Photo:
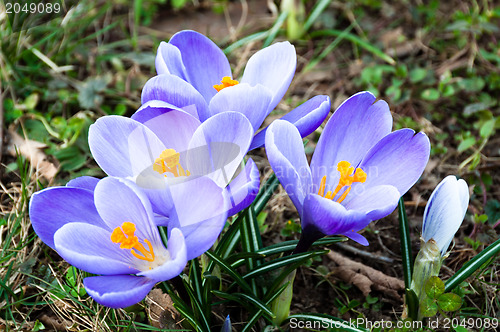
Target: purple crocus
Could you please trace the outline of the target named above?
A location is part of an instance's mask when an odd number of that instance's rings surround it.
[[[185,217],[173,216],[170,202],[175,203],[176,197],[185,197],[181,193],[196,185],[197,178],[206,176],[210,178],[221,188],[226,188],[230,198],[229,215],[234,214],[249,205],[257,194],[260,182],[258,169],[250,158],[242,171],[233,179],[249,147],[253,132],[248,119],[242,114],[235,112],[226,112],[218,114],[202,123],[188,112],[160,101],[152,101],[144,106],[130,118],[115,116],[107,116],[99,119],[89,129],[89,145],[96,162],[109,175],[128,179],[138,184],[145,192],[152,204],[155,213],[169,218],[163,220],[171,224],[173,219],[184,220],[193,220],[190,224],[198,223],[206,217],[206,212],[201,214],[186,210],[189,215]],[[211,192],[199,187],[197,195],[203,197],[211,197]],[[210,198],[206,198],[206,205],[210,204]]]
[[[347,99],[335,112],[326,125],[316,147],[310,167],[307,162],[301,137],[297,129],[288,122],[278,120],[271,124],[266,135],[266,150],[271,166],[297,209],[301,218],[303,231],[301,240],[296,251],[306,251],[310,244],[325,235],[344,235],[363,245],[368,245],[367,240],[357,232],[364,228],[372,221],[386,216],[394,210],[400,197],[417,181],[424,169],[429,157],[430,146],[428,137],[422,133],[416,133],[410,129],[403,129],[392,132],[392,118],[387,103],[381,100],[375,102],[376,98],[370,92],[360,92]]]
[[[231,111],[240,112],[248,118],[255,132],[259,129],[267,115],[275,108],[284,95],[290,84],[296,68],[296,57],[295,48],[288,42],[277,43],[257,52],[250,58],[240,81],[233,80],[229,62],[220,48],[207,37],[194,31],[182,31],[175,34],[168,43],[162,42],[159,46],[155,63],[158,75],[150,79],[144,87],[142,94],[142,103],[159,100],[181,108],[190,107],[193,115],[203,122],[220,112]],[[281,118],[295,124],[303,138],[313,132],[324,120],[330,109],[330,101],[328,96],[316,96]],[[265,137],[265,129],[256,135],[250,147],[252,149],[263,146]]]
[[[185,235],[179,228],[173,228],[170,232],[167,247],[164,246],[154,220],[153,212],[148,199],[138,187],[129,181],[121,179],[108,177],[95,183],[94,179],[85,177],[69,183],[70,187],[57,187],[49,188],[33,194],[30,203],[30,217],[34,229],[43,242],[55,250],[69,263],[80,269],[100,276],[88,277],[84,279],[84,286],[88,294],[99,303],[112,308],[123,308],[134,304],[142,300],[157,282],[170,279],[180,274],[192,254],[189,250],[196,250],[196,246],[188,250]],[[208,228],[204,232],[219,232],[219,230]]]

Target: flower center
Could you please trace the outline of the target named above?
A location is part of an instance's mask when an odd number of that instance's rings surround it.
[[[149,246],[149,250],[146,249],[143,244],[139,243],[137,236],[134,235],[136,228],[135,224],[131,222],[124,222],[121,227],[116,227],[113,231],[111,237],[111,241],[114,243],[120,243],[120,249],[131,249],[131,253],[137,258],[146,261],[153,262],[155,258],[154,252],[151,244],[149,240],[145,239],[144,238],[144,242]]]
[[[153,170],[159,173],[159,174],[163,174],[167,172],[171,173],[174,177],[185,176],[189,176],[191,172],[184,170],[180,163],[180,154],[173,149],[166,149],[160,154],[159,158],[155,158],[155,162],[153,165]],[[167,177],[166,173],[164,177]]]
[[[339,199],[335,200],[340,204],[346,197],[351,189],[352,184],[356,182],[364,183],[366,181],[367,175],[361,168],[356,168],[352,167],[350,163],[346,161],[340,161],[337,165],[337,169],[340,173],[339,183],[335,189],[333,193],[329,190],[325,195],[326,183],[326,176],[323,176],[318,193],[319,195],[328,199],[333,199],[339,192],[342,188],[347,187]]]
[[[221,84],[212,86],[218,91],[216,92],[218,92],[225,88],[239,84],[240,83],[236,80],[231,79],[229,76],[226,76],[222,78],[221,83]]]

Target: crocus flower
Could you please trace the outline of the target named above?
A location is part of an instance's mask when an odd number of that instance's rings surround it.
[[[458,180],[455,176],[450,175],[440,182],[431,195],[425,209],[423,219],[422,238],[422,246],[415,260],[411,288],[420,299],[424,295],[422,291],[425,284],[430,277],[438,275],[447,250],[455,234],[458,230],[463,221],[469,202],[469,193],[467,184],[463,179]]]
[[[301,218],[303,233],[296,252],[307,250],[311,243],[325,235],[344,235],[364,245],[368,244],[367,239],[357,233],[371,222],[388,215],[395,209],[401,196],[418,180],[424,169],[429,157],[430,146],[428,137],[422,133],[416,133],[410,129],[402,129],[391,133],[392,127],[392,118],[387,103],[382,100],[375,102],[376,98],[370,92],[360,92],[347,99],[336,111],[325,126],[314,152],[310,166],[308,165],[301,136],[296,128],[288,122],[278,120],[271,124],[266,135],[266,151],[272,168],[297,209]]]
[[[248,118],[255,132],[259,129],[267,115],[275,108],[284,95],[290,84],[296,68],[296,57],[295,48],[288,42],[276,43],[256,53],[250,58],[240,81],[233,80],[229,63],[221,49],[204,35],[193,31],[182,31],[175,34],[168,43],[162,42],[159,46],[155,62],[158,75],[149,80],[144,87],[141,98],[143,104],[153,100],[160,100],[178,107],[192,107],[192,114],[202,122],[220,112],[229,111],[240,112]],[[295,124],[303,137],[307,136],[321,124],[330,110],[330,99],[326,96],[316,96],[281,118]],[[250,147],[252,149],[263,146],[265,135],[265,130],[256,136]]]
[[[88,294],[99,303],[112,308],[123,308],[134,304],[142,300],[157,282],[170,279],[180,274],[185,266],[189,255],[184,236],[181,230],[175,227],[171,230],[166,249],[163,244],[157,228],[149,201],[138,187],[129,181],[116,178],[106,178],[96,183],[92,178],[84,178],[70,183],[70,187],[55,187],[46,189],[34,194],[30,202],[30,217],[34,229],[41,239],[69,263],[80,269],[100,276],[88,277],[84,279],[84,286]],[[206,231],[219,231],[207,229]]]
[[[100,118],[89,129],[89,145],[96,162],[109,175],[128,179],[138,184],[145,192],[152,204],[154,212],[169,219],[162,219],[171,225],[173,219],[193,221],[188,224],[195,224],[207,217],[207,211],[202,209],[203,213],[196,213],[196,209],[192,211],[182,209],[188,216],[172,216],[172,207],[177,197],[184,199],[183,193],[173,193],[186,191],[185,187],[196,187],[195,180],[202,176],[208,176],[221,188],[226,188],[231,199],[230,216],[251,204],[258,190],[260,181],[258,169],[251,158],[237,177],[232,180],[233,176],[239,167],[249,147],[252,137],[252,128],[247,118],[238,112],[226,112],[218,114],[202,123],[186,111],[159,101],[154,101],[144,106],[130,118],[118,116],[108,116]],[[213,195],[208,188],[199,187],[197,195],[205,198],[205,205],[209,205]],[[215,216],[220,212],[214,208]]]

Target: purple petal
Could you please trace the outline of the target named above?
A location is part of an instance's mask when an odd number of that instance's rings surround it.
[[[144,277],[139,277],[127,275],[117,275],[115,276],[97,276],[85,278],[83,282],[87,293],[97,302],[102,305],[112,308],[126,308],[139,302],[146,297],[146,296],[156,283],[155,281]]]
[[[156,70],[158,75],[163,74],[169,74],[174,75],[186,80],[185,74],[185,70],[184,66],[182,62],[181,54],[178,48],[171,44],[162,41],[159,46],[157,51],[157,55],[155,60],[155,64]]]
[[[147,127],[160,139],[167,149],[173,149],[179,152],[187,151],[189,142],[195,131],[200,125],[200,121],[183,110],[179,109],[163,109],[151,106],[146,109],[143,108],[148,104],[146,104],[133,115],[142,123]],[[156,116],[149,114],[146,113],[152,113]]]
[[[227,188],[231,203],[231,208],[229,211],[228,216],[232,216],[250,205],[254,200],[259,190],[260,182],[260,176],[259,171],[253,160],[250,158],[246,164],[244,170],[234,179],[231,182]]]
[[[282,120],[276,120],[270,125],[266,135],[266,152],[272,168],[279,180],[281,184],[287,192],[299,213],[302,217],[302,210],[303,202],[307,194],[313,190],[312,186],[310,169],[308,165],[304,150],[303,142],[297,129],[293,124]]]
[[[208,104],[203,97],[191,84],[176,76],[168,74],[162,74],[149,79],[143,87],[141,98],[143,104],[149,101],[155,100],[159,100],[178,107],[181,108],[188,106],[195,105],[197,111],[200,119],[203,119],[207,117],[207,112]]]
[[[191,225],[197,224],[211,218],[222,216],[222,219],[226,219],[229,202],[226,191],[209,178],[205,177],[193,177],[189,176],[185,181],[170,185],[170,191],[172,196],[173,208],[169,213],[169,227],[174,228],[180,228],[187,239],[188,235],[184,230],[184,227]]]
[[[98,164],[108,175],[126,178],[135,176],[146,169],[151,168],[155,160],[165,148],[165,147],[152,131],[142,124],[134,120],[125,117],[117,116],[106,116],[98,119],[89,129],[89,145],[93,156]]]
[[[257,85],[252,87],[247,84],[238,84],[238,85],[226,88],[222,90],[213,97],[209,105],[209,112],[210,116],[227,111],[232,111],[241,113],[247,117],[255,132],[259,129],[268,113],[267,111],[272,98],[272,94],[270,90],[261,85]]]
[[[139,275],[144,276],[150,279],[158,281],[163,281],[168,280],[180,274],[186,265],[187,261],[187,251],[184,237],[182,233],[179,229],[172,229],[168,242],[168,251],[170,255],[170,259],[160,266],[156,267],[156,268],[139,273]]]
[[[431,195],[427,204],[424,212],[422,234],[424,241],[428,242],[431,238],[435,240],[443,255],[445,254],[455,234],[458,230],[463,221],[468,207],[469,199],[469,193],[467,184],[463,179],[457,180],[455,176],[450,175],[440,182]]]
[[[370,92],[360,92],[347,99],[335,112],[327,123],[322,133],[315,150],[311,163],[311,168],[313,176],[313,183],[320,183],[323,176],[327,175],[327,187],[336,187],[338,180],[337,164],[341,161],[346,161],[356,167],[369,150],[372,147],[383,137],[391,132],[392,124],[392,118],[387,104],[383,101],[379,101],[374,104],[375,98]]]
[[[136,226],[136,235],[140,240],[147,239],[151,242],[154,248],[163,246],[154,222],[154,218],[150,202],[143,192],[133,182],[117,178],[109,177],[100,181],[96,187],[94,194],[96,207],[100,215],[111,230],[121,226],[125,222],[133,222]]]
[[[326,235],[344,235],[358,242],[363,245],[367,245],[366,239],[356,232],[366,227],[372,220],[365,213],[354,210],[348,210],[340,204],[332,200],[324,198],[315,194],[309,194],[304,201],[304,216],[302,220],[302,226],[303,230],[309,224],[313,225]]]
[[[187,106],[180,108],[171,104],[158,100],[150,100],[142,105],[131,117],[133,119],[141,123],[144,123],[156,117],[171,111],[174,110],[181,111],[189,114],[194,118],[198,119],[197,111],[195,105]]]
[[[55,233],[54,238],[55,248],[61,256],[69,263],[80,269],[90,273],[106,275],[125,274],[131,274],[139,272],[136,268],[133,268],[133,260],[137,260],[130,252],[130,250],[120,249],[120,245],[112,242],[111,237],[112,232],[106,229],[90,224],[75,222],[70,222],[63,226]]]
[[[344,200],[342,204],[349,210],[356,210],[366,214],[372,220],[377,220],[386,216],[393,212],[396,207],[397,207],[400,196],[401,196],[395,187],[388,185],[380,185],[366,189],[360,186],[353,189],[346,198],[352,197],[352,200]],[[364,190],[358,194],[354,190]]]
[[[225,187],[230,181],[248,150],[253,134],[252,126],[246,117],[240,113],[236,112],[225,112],[214,115],[204,122],[198,127],[191,140],[187,154],[187,169],[194,175],[208,176],[212,179],[221,187]]]
[[[42,241],[55,250],[54,239],[55,232],[66,224],[73,222],[88,223],[106,228],[107,227],[99,215],[94,204],[93,192],[85,189],[64,187],[55,187],[42,190],[33,194],[30,201],[29,212],[32,225],[35,231]]]
[[[186,77],[188,82],[192,84],[203,96],[208,103],[217,92],[213,86],[219,84],[224,76],[232,77],[230,65],[225,55],[219,47],[207,37],[194,31],[182,31],[177,33],[170,39],[169,43],[177,47],[180,51],[185,68]]]
[[[428,137],[422,133],[416,133],[410,129],[401,129],[386,136],[375,145],[367,154],[359,166],[367,173],[367,181],[362,185],[367,188],[380,185],[391,185],[397,188],[398,192],[402,195],[408,191],[418,179],[421,175],[429,159],[430,145]],[[357,185],[356,183],[353,188]]]
[[[229,199],[225,190],[206,177],[195,178],[187,177],[188,181],[174,185],[171,188],[175,209],[169,213],[168,229],[171,230],[175,228],[179,228],[184,236],[187,249],[187,259],[189,260],[199,256],[212,246],[221,232],[227,218],[227,212],[229,208]]]
[[[240,83],[247,83],[253,86],[259,84],[263,85],[272,91],[273,95],[272,101],[268,109],[268,113],[272,111],[278,104],[283,97],[291,82],[295,72],[297,60],[294,46],[287,42],[276,43],[257,52],[250,58],[247,64],[242,78]]]
[[[100,180],[100,179],[94,177],[88,176],[82,176],[71,180],[66,184],[66,187],[80,188],[92,191],[94,191],[95,187]]]
[[[285,115],[280,119],[290,122],[296,126],[300,133],[301,137],[306,137],[319,127],[329,113],[331,106],[329,97],[320,95],[312,98]],[[250,150],[263,146],[265,141],[265,134],[268,127],[266,127],[255,136],[250,147]]]

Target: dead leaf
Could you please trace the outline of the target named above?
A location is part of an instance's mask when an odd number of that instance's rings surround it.
[[[50,182],[54,177],[58,171],[58,167],[48,160],[47,155],[41,150],[47,146],[40,142],[27,139],[24,138],[12,129],[9,129],[7,133],[7,142],[6,151],[15,158],[16,156],[16,152],[27,158],[30,162],[31,166],[34,167],[37,176],[42,176]]]
[[[163,329],[178,329],[183,327],[180,323],[180,315],[173,305],[173,302],[169,295],[164,293],[159,289],[153,289],[146,298],[146,302],[148,311],[148,314],[151,324],[155,327]]]

